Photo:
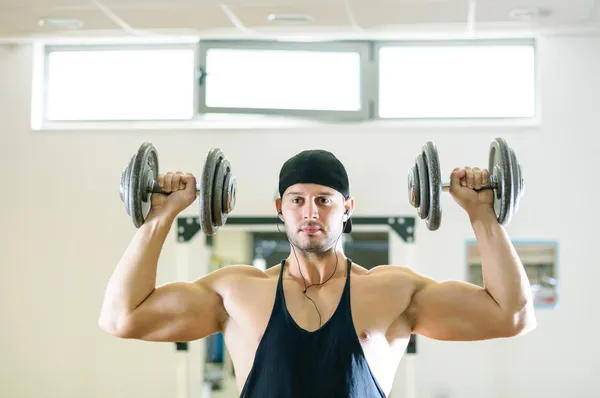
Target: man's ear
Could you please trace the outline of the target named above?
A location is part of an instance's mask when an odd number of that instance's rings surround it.
[[[275,205],[277,214],[279,218],[283,221],[282,210],[282,202],[281,198],[276,198]]]
[[[355,206],[355,202],[354,198],[350,197],[349,197],[345,199],[344,207],[345,205],[345,212],[344,210],[345,217],[344,221],[346,221],[351,217],[353,210]]]

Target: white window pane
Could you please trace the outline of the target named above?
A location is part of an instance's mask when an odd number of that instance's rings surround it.
[[[471,45],[465,46],[384,47],[380,51],[379,116],[383,118],[440,118],[531,117],[535,115],[535,59],[533,46],[515,45]]]
[[[97,120],[168,120],[192,118],[194,110],[194,51],[190,49],[167,49],[153,50],[144,50],[58,51],[50,52],[48,59],[46,116],[48,120],[74,121]]]
[[[291,110],[357,111],[361,109],[361,75],[360,54],[353,52],[334,52],[234,49],[215,49],[207,50],[206,71],[206,107],[213,108],[270,109]]]

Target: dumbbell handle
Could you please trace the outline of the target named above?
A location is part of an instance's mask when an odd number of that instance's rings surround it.
[[[155,180],[151,180],[148,184],[147,190],[151,193],[156,193],[169,195],[173,192],[166,192],[161,189],[157,181]],[[200,192],[200,184],[196,184],[196,192]]]
[[[490,175],[487,183],[482,185],[480,189],[475,189],[475,191],[480,191],[486,189],[495,189],[499,186],[494,175]],[[444,182],[442,185],[442,191],[446,191],[445,192],[449,191],[450,187],[451,184],[448,182]]]

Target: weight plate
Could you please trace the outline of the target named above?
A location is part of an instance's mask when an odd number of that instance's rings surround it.
[[[409,202],[413,207],[418,208],[420,204],[420,195],[419,176],[417,170],[416,165],[409,169],[408,174],[408,196]]]
[[[221,150],[214,148],[208,152],[201,176],[199,201],[200,211],[199,210],[201,228],[207,236],[211,236],[215,234],[218,228],[214,225],[212,209],[214,190],[215,175],[219,160],[221,159]]]
[[[516,157],[515,151],[511,147],[509,150],[510,158],[512,173],[512,181],[511,185],[513,189],[512,202],[510,216],[506,223],[508,224],[512,219],[512,218],[517,212],[522,194],[522,182],[521,169]]]
[[[129,193],[130,189],[129,189],[131,181],[130,180],[130,174],[133,163],[135,155],[130,158],[128,165],[122,170],[121,177],[120,189],[119,189],[122,202],[124,203],[126,212],[128,216],[131,216],[131,209],[130,204]]]
[[[213,225],[217,227],[223,226],[227,216],[224,214],[223,201],[225,180],[228,169],[228,161],[223,158],[222,152],[218,161],[215,174],[214,187],[212,202]]]
[[[226,215],[230,214],[235,208],[236,203],[236,199],[237,181],[230,168],[226,176],[224,187],[223,201],[222,206]]]
[[[220,205],[222,210],[221,221],[221,226],[225,224],[229,214],[232,212],[235,207],[235,200],[236,180],[232,173],[232,168],[230,162],[225,158],[221,164],[225,173],[223,178],[222,187],[222,193],[220,197]]]
[[[519,162],[518,166],[519,176],[519,203],[525,193],[526,187],[522,170],[521,164]]]
[[[142,225],[144,220],[142,212],[142,208],[141,181],[140,182],[143,156],[143,146],[141,146],[134,158],[129,173],[129,187],[128,197],[130,212],[134,226],[138,228]]]
[[[157,153],[155,147],[150,142],[146,142],[141,145],[133,159],[130,171],[129,186],[128,196],[132,219],[135,227],[138,228],[143,224],[149,212],[151,205],[151,195],[148,189],[148,185],[147,176],[157,171],[158,165]]]
[[[517,189],[515,195],[517,206],[515,210],[515,214],[518,207],[518,206],[524,194],[525,188],[524,178],[523,175],[521,165],[518,161],[514,152],[515,151],[511,149],[511,156],[514,157],[514,163],[518,166],[516,167],[517,175],[517,179],[516,177],[517,185],[516,184]]]
[[[144,215],[145,220],[151,209],[151,204],[152,198],[151,187],[152,181],[157,181],[159,173],[159,164],[157,150],[153,145],[150,144],[144,154],[143,168],[141,182],[142,211]]]
[[[417,156],[416,163],[416,168],[418,177],[419,185],[419,195],[418,200],[419,204],[417,208],[417,213],[420,218],[424,219],[428,217],[430,206],[431,201],[430,196],[430,192],[429,184],[430,178],[428,168],[422,152]]]
[[[442,214],[440,198],[442,189],[441,179],[441,175],[439,159],[437,148],[433,142],[429,141],[423,146],[423,153],[427,168],[429,196],[429,207],[426,222],[428,228],[433,231],[438,229],[441,223],[441,218]]]
[[[124,167],[121,173],[121,176],[119,188],[119,195],[122,202],[125,203],[125,179],[127,174],[128,166]]]
[[[497,184],[494,197],[494,210],[498,220],[501,225],[505,225],[510,220],[513,200],[513,173],[511,169],[511,164],[509,150],[508,146],[503,138],[496,138],[492,143],[490,147],[489,160],[489,171],[493,174]]]

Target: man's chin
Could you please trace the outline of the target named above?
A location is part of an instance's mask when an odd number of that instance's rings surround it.
[[[323,247],[323,236],[319,235],[311,234],[300,233],[295,240],[296,242],[296,246],[302,250],[309,252],[318,252],[322,251]]]
[[[300,247],[299,247],[303,252],[308,253],[321,253],[325,251],[322,245],[308,244],[304,244],[306,245],[300,245]]]

